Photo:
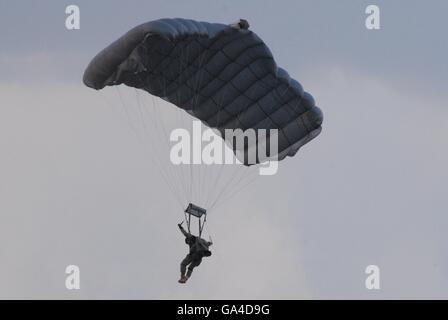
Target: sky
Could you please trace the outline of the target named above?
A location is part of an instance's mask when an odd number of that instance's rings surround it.
[[[344,299],[448,299],[447,212],[448,151],[447,68],[448,45],[444,15],[448,10],[446,1],[262,1],[126,1],[22,1],[0,0],[0,267],[0,298],[5,299]],[[178,285],[179,263],[188,251],[176,224],[184,217],[153,160],[157,151],[132,128],[138,118],[134,112],[130,118],[119,102],[123,98],[130,109],[135,103],[134,92],[123,88],[98,92],[83,86],[82,75],[93,55],[139,23],[167,17],[178,17],[229,24],[243,17],[270,48],[277,62],[311,93],[324,114],[323,133],[292,157],[281,162],[277,175],[259,178],[209,214],[207,232],[214,238],[213,255],[197,267],[187,285]],[[72,3],[80,6],[81,29],[68,31],[65,27],[65,8]],[[381,9],[381,30],[365,29],[365,7],[374,3]],[[80,267],[81,289],[67,291],[65,267],[73,264]],[[365,267],[376,264],[380,269],[380,290],[365,289]],[[159,102],[160,117],[169,120],[175,109]],[[142,93],[137,95],[146,101],[151,99]]]

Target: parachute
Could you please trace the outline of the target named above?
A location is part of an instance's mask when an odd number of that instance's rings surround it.
[[[268,47],[249,27],[249,23],[245,19],[229,25],[177,18],[156,20],[136,26],[96,55],[85,70],[83,81],[86,86],[98,90],[108,87],[116,88],[122,84],[135,90],[140,108],[139,92],[146,91],[154,101],[164,101],[177,107],[182,116],[188,115],[199,120],[207,127],[214,129],[223,140],[231,145],[233,141],[226,140],[226,130],[236,130],[238,135],[252,129],[257,132],[273,130],[278,131],[276,152],[269,150],[269,157],[279,160],[294,156],[301,147],[320,134],[323,115],[310,94],[304,91],[299,82],[291,78],[288,73],[277,65]],[[218,202],[228,200],[248,185],[245,179],[251,169],[265,160],[257,156],[255,163],[247,161],[249,150],[257,149],[260,144],[271,139],[268,134],[264,140],[257,137],[255,141],[247,141],[243,147],[233,147],[232,151],[244,166],[228,166],[235,172],[223,173],[222,167],[213,175],[201,172],[202,165],[190,164],[184,172],[174,173],[183,166],[171,165],[171,170],[159,169],[184,214],[189,228],[192,216],[198,219],[200,235],[204,227],[205,219]],[[161,141],[160,135],[150,134],[154,144],[166,144],[167,138],[161,115],[168,106],[148,111],[150,120],[154,120],[153,128],[162,127],[166,140]],[[121,102],[126,101],[117,88]],[[244,169],[239,174],[235,167]],[[129,112],[127,104],[124,109]],[[154,151],[155,156],[161,152]]]
[[[144,90],[153,95],[161,98],[184,110],[207,126],[218,130],[223,138],[226,129],[231,129],[278,130],[278,153],[274,155],[278,160],[295,155],[299,148],[319,135],[323,118],[321,110],[316,106],[313,97],[303,89],[299,82],[291,78],[285,70],[277,66],[268,47],[255,33],[249,30],[249,25],[245,19],[231,25],[203,22],[177,18],[175,19],[162,19],[142,24],[134,28],[100,52],[89,64],[84,74],[83,81],[86,86],[96,89],[122,84]],[[246,145],[243,151],[243,163],[249,165],[245,152],[252,147]],[[262,161],[257,158],[256,163]]]

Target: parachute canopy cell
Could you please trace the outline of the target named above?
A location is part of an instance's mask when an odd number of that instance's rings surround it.
[[[134,28],[96,55],[85,71],[83,81],[89,87],[96,89],[122,84],[144,90],[169,102],[186,111],[209,127],[218,129],[223,137],[225,129],[278,129],[278,160],[295,155],[299,148],[317,136],[321,131],[323,116],[321,111],[315,104],[313,97],[303,89],[299,82],[291,78],[285,70],[277,66],[268,47],[255,33],[249,30],[247,21],[241,19],[239,23],[229,25],[176,18],[177,19],[162,19],[142,24]]]

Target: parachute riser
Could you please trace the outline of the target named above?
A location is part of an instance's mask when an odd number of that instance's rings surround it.
[[[188,232],[191,234],[191,220],[192,216],[198,218],[198,236],[201,237],[206,221],[207,214],[205,209],[202,208],[191,203],[190,203],[184,212],[185,216],[185,219],[187,223]]]

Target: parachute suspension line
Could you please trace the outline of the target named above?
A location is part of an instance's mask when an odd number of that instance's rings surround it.
[[[207,218],[207,214],[204,215],[204,219],[201,225],[200,219],[199,222],[199,237],[201,237],[204,227],[206,224]]]
[[[209,233],[209,237],[211,240],[210,234],[212,234],[212,228],[210,228],[210,223],[205,224],[205,221],[204,223],[204,227],[201,229],[203,229],[202,233],[203,232],[205,231],[203,230],[207,230],[208,235]],[[207,215],[211,212],[209,211],[211,210],[207,209]]]
[[[134,88],[137,104],[139,114],[142,124],[144,135],[144,137],[151,137],[154,136],[150,134],[146,123],[144,109],[140,100],[139,91],[135,88]],[[160,170],[161,166],[159,162],[158,165],[157,165],[156,160],[157,157],[150,156],[152,157],[150,157],[154,164],[156,164],[158,167],[162,177],[167,185],[171,190],[172,194],[173,192],[173,188],[170,184],[166,176],[165,172],[162,171],[164,170]],[[156,145],[156,141],[153,141],[152,145]],[[148,150],[151,154],[151,151],[148,147]],[[178,204],[181,200],[177,200]],[[145,145],[147,148],[146,144]]]
[[[188,196],[191,192],[189,189],[190,187],[188,183],[188,179],[186,179],[185,170],[183,170],[183,164],[175,165],[173,164],[174,168],[173,169],[175,175],[177,175],[177,180],[184,194],[185,199],[188,204]],[[189,63],[184,63],[184,47],[180,45],[180,54],[179,73],[177,78],[181,77],[183,73],[186,69],[185,66]],[[176,82],[176,76],[173,72],[172,68],[170,75],[174,80],[169,80]],[[180,95],[179,91],[176,91],[177,102],[180,103]],[[180,117],[183,121],[182,115],[182,111],[175,110],[179,113]],[[166,82],[163,87],[165,92],[166,97],[166,91],[167,87]],[[162,78],[166,81],[165,77]],[[188,54],[188,48],[187,51],[187,56]],[[191,194],[190,197],[191,200]]]
[[[167,150],[162,147],[165,143],[168,138],[166,131],[162,122],[162,116],[164,115],[160,114],[160,123],[154,116],[150,117],[153,119],[154,126],[157,136],[155,140],[155,145],[158,145],[160,151],[156,152],[159,154],[166,154]],[[169,167],[170,163],[164,165],[163,159],[159,159],[161,162],[161,170],[164,171],[167,176],[169,181],[172,183],[172,187],[175,191],[175,194],[181,204],[182,211],[185,204],[186,199],[182,199],[183,195],[182,191],[179,191],[179,186],[175,183],[179,180],[175,179],[174,170],[170,170]],[[151,95],[151,102],[152,102],[151,106],[153,111],[153,115],[158,114],[158,110],[156,109],[157,101],[155,97]],[[159,142],[162,141],[162,143]]]
[[[199,59],[199,63],[198,72],[195,77],[195,81],[193,85],[194,87],[194,95],[192,101],[192,111],[194,111],[197,106],[199,94],[199,88],[202,82],[204,72],[202,68],[207,52],[203,51]],[[203,194],[202,189],[202,177],[204,174],[204,164],[198,164],[197,172],[197,202],[204,206]],[[194,163],[190,165],[192,165],[194,170]]]
[[[187,221],[187,225],[188,231],[191,235],[191,216],[188,216]]]
[[[185,203],[188,203],[188,201],[185,189],[182,184],[182,182],[181,177],[179,173],[178,167],[179,166],[174,164],[169,161],[168,167],[171,174],[175,179],[175,185],[180,189],[182,194],[185,199]],[[162,116],[161,118],[161,125],[164,135],[166,142],[165,146],[166,145],[170,146],[169,142],[170,140],[169,135],[166,129],[166,123],[163,118]],[[166,150],[166,153],[169,154],[169,146]],[[164,86],[164,89],[166,93],[166,82]]]
[[[186,203],[188,203],[188,195],[187,180],[186,180],[183,168],[183,164],[182,163],[177,165],[173,164],[172,165],[173,171],[174,173],[177,177],[177,181],[183,193]],[[180,61],[179,66],[178,77],[181,77],[184,70],[182,67],[183,65],[183,50],[184,52],[183,46],[180,46]],[[180,100],[180,94],[178,90],[177,90],[175,94],[176,94],[177,101],[179,104]],[[181,111],[177,109],[173,111],[176,112],[178,116],[178,120],[180,120],[180,115],[182,111]],[[171,72],[171,76],[174,80],[176,77],[176,75]],[[182,122],[178,121],[177,125],[182,124],[180,123]],[[166,90],[166,85],[165,87],[165,92]],[[170,81],[172,81],[171,78]]]
[[[220,180],[220,178],[224,170],[223,169],[225,165],[226,164],[221,164],[220,168],[218,169],[218,173],[216,174],[210,189],[210,193],[208,196],[208,198],[206,206],[208,208],[210,207],[212,200],[213,199],[215,198],[215,194],[216,192],[217,186]]]
[[[133,125],[132,119],[124,102],[120,91],[118,87],[115,87],[115,92],[118,94],[120,103],[119,102],[120,107],[125,114],[126,119],[128,127],[132,130],[136,137],[138,142],[144,146],[146,146],[146,144],[142,141],[142,137],[139,134],[138,130],[134,124]],[[169,181],[166,176],[165,176],[163,171],[158,171],[162,173],[161,174],[162,178],[174,196],[176,194],[175,193]],[[117,109],[113,106],[116,104],[111,103],[107,98],[105,95],[100,94],[99,96],[101,96],[104,100],[112,109]],[[176,198],[176,202],[178,203],[180,207],[184,207],[181,203],[178,198]],[[153,157],[150,159],[154,161]],[[144,124],[144,119],[142,119],[142,120]]]
[[[228,165],[230,166],[234,166],[233,168],[229,168],[230,171],[229,171],[228,175],[224,175],[224,177],[228,177],[224,179],[223,178],[221,183],[217,188],[218,192],[214,194],[214,196],[209,199],[209,203],[208,205],[211,209],[213,205],[213,204],[223,197],[223,196],[231,186],[234,188],[238,187],[237,186],[234,182],[238,176],[238,174],[245,174],[243,173],[239,173],[239,170],[243,170],[246,168],[235,167],[238,165]],[[222,171],[218,174],[218,178],[222,178]],[[217,179],[217,180],[219,184],[219,179]]]
[[[200,198],[200,192],[197,191],[200,190],[199,186],[200,182],[200,178],[201,168],[196,166],[194,162],[194,155],[192,155],[193,160],[191,164],[193,172],[194,183],[193,184],[193,193],[194,201],[198,203],[200,203],[199,196]],[[196,75],[195,81],[193,84],[193,90],[194,94],[192,100],[192,104],[191,106],[193,112],[196,106],[196,105],[198,90],[197,92],[198,84],[198,79]],[[194,172],[197,171],[196,173]]]
[[[221,181],[219,180],[226,165],[225,163],[224,163],[219,166],[218,172],[215,177],[214,182],[209,189],[211,194],[208,194],[207,197],[206,201],[207,201],[206,207],[208,208],[209,207],[212,200],[214,198],[215,190],[219,190],[218,183]],[[222,92],[217,104],[218,108],[217,121],[217,127],[219,127],[220,122],[219,122],[222,111],[224,107],[223,104],[224,97],[224,93]],[[222,138],[224,142],[224,149],[225,147],[225,141],[223,136]],[[225,149],[221,151],[225,152]]]
[[[185,170],[184,170],[186,178],[186,183],[185,187],[187,196],[191,201],[193,197],[193,165],[191,162],[187,164],[183,164],[182,166],[186,166]],[[181,70],[179,73],[181,76],[187,68],[189,64],[190,58],[189,46],[183,47],[182,45],[181,50],[181,62],[180,66]],[[186,111],[183,109],[178,111],[180,116],[182,127],[186,128],[190,125],[191,127],[191,120],[186,122]],[[190,161],[191,159],[191,151],[190,153]],[[179,95],[179,90],[178,93]]]
[[[207,196],[207,208],[209,207],[211,203],[214,198],[216,191],[217,190],[219,190],[218,184],[219,184],[221,176],[227,164],[223,163],[222,164],[217,166],[220,168],[216,171],[218,171],[215,175],[215,180],[214,178],[213,183],[210,188],[209,193]],[[219,99],[217,104],[219,109],[217,116],[217,125],[218,127],[220,122],[219,122],[223,107],[224,93],[221,93],[221,95]],[[222,136],[223,146],[224,148],[222,156],[225,157],[225,143],[224,136]],[[222,135],[221,131],[220,134]]]
[[[102,98],[101,99],[105,102],[108,107],[116,112],[120,112],[120,110],[116,110],[120,108],[121,107],[117,108],[118,107],[114,104],[116,103],[113,103],[107,99],[107,97],[105,93],[97,95]]]
[[[186,211],[184,209],[183,213],[184,211],[184,220],[186,223],[188,227],[188,220]],[[189,228],[188,231],[189,232],[190,232]]]
[[[141,119],[141,121],[144,133],[145,133],[145,136],[147,136],[147,128],[144,114],[143,112],[141,103],[139,98],[137,89],[135,87],[134,89],[136,96],[137,105],[140,119]]]
[[[181,199],[179,197],[178,193],[170,182],[170,180],[167,174],[166,170],[164,170],[162,165],[159,160],[156,156],[149,156],[150,159],[157,168],[160,175],[175,199],[176,201],[179,205],[179,207],[183,208],[183,204]],[[151,139],[153,140],[151,144],[158,150],[160,146],[157,142],[157,138],[155,139]],[[155,135],[153,135],[147,131],[149,127],[145,125],[145,129],[147,133],[145,136],[151,138]],[[136,89],[136,97],[138,104],[141,104],[140,97],[138,92]],[[154,151],[148,148],[148,150],[151,154],[152,155]],[[147,149],[148,145],[145,142],[144,145]],[[145,108],[143,108],[144,112]],[[143,121],[145,121],[144,118]],[[155,152],[158,153],[158,151]]]
[[[129,128],[132,130],[138,139],[142,139],[141,138],[136,127],[134,125],[132,121],[132,118],[125,104],[118,86],[114,86],[114,88],[119,98],[121,108],[125,114]]]
[[[189,163],[184,170],[184,165],[180,165],[180,169],[185,176],[189,177],[185,184],[185,189],[187,196],[191,200],[194,196],[193,192],[194,184],[193,164]],[[189,64],[190,58],[189,46],[187,45],[185,50],[183,46],[181,46],[180,64],[179,65],[180,69],[179,74],[180,78],[184,72],[187,68]],[[185,110],[180,110],[180,117],[182,121],[182,126],[186,128],[187,126],[184,115]],[[179,94],[179,91],[176,93]],[[189,123],[191,124],[191,120]],[[191,157],[191,151],[190,154]],[[186,55],[186,60],[185,58]]]
[[[222,198],[218,201],[211,205],[210,210],[219,208],[223,203],[225,203],[230,200],[235,196],[241,191],[245,189],[248,186],[257,180],[258,177],[254,177],[249,181],[235,190],[229,196]]]
[[[188,204],[188,193],[187,180],[186,180],[183,168],[183,164],[182,163],[178,165],[174,165],[175,169],[178,173],[178,175],[180,178],[179,182],[180,182],[186,199]],[[179,68],[177,78],[180,78],[185,70],[184,65],[184,48],[181,44],[180,49],[179,62]],[[176,90],[176,94],[177,102],[180,103],[180,94],[179,90]],[[176,111],[178,115],[178,119],[181,120],[181,116],[182,110],[175,109],[177,110],[174,111]],[[176,75],[171,73],[172,78],[176,80]],[[181,121],[178,121],[178,124],[182,125]]]
[[[115,88],[115,92],[116,92],[119,98],[118,100],[120,101],[120,106],[125,115],[127,122],[128,126],[135,135],[137,139],[138,142],[144,146],[146,146],[137,128],[132,120],[131,114],[129,112],[127,107],[124,102],[121,92],[117,86]],[[171,192],[175,197],[176,202],[178,203],[180,207],[183,207],[182,203],[178,197],[177,198],[176,193],[166,176],[164,175],[162,170],[160,170],[162,178],[167,185],[168,187]],[[154,162],[155,162],[153,158],[151,158]]]
[[[201,178],[203,179],[201,183],[201,186],[203,186],[201,190],[205,190],[202,193],[202,197],[201,201],[202,205],[205,205],[207,201],[208,193],[209,189],[214,188],[212,187],[214,186],[210,185],[211,177],[214,167],[212,164],[201,164],[203,173]],[[199,84],[203,85],[202,84],[205,72],[206,71],[202,71],[200,75],[200,80],[198,86],[199,88]],[[204,64],[206,56],[206,52],[205,50],[202,58],[201,56],[201,65]],[[198,92],[199,94],[199,89]],[[205,218],[207,217],[206,215]]]
[[[158,169],[164,181],[179,204],[180,207],[183,207],[183,202],[178,191],[173,184],[170,183],[170,181],[174,181],[169,177],[169,171],[163,168],[159,158],[155,156],[149,157]],[[151,140],[151,144],[156,148],[156,154],[159,154],[159,150],[161,149],[160,136],[160,132],[158,124],[154,116],[149,116],[153,123],[152,129],[154,128],[158,137],[153,134],[148,133],[144,135]],[[141,105],[140,96],[137,90],[135,90],[137,103],[140,111],[141,109]],[[145,123],[145,117],[142,111],[142,121],[144,124],[144,130],[147,132],[148,127]],[[153,99],[153,108],[154,112],[153,115],[155,114],[155,102]],[[144,82],[140,77],[141,84],[144,88]],[[146,108],[142,109],[148,114],[149,110]],[[147,150],[152,154],[154,154],[154,150]],[[145,147],[148,147],[147,143],[144,143]]]
[[[221,203],[227,200],[229,200],[238,193],[246,188],[250,184],[258,179],[258,175],[256,173],[256,167],[250,167],[245,169],[248,169],[244,171],[243,172],[235,184],[234,183],[235,188],[228,190],[224,190],[215,201],[211,207],[215,207],[216,204]]]
[[[188,194],[186,188],[181,185],[182,184],[177,183],[178,182],[180,181],[179,170],[176,165],[172,164],[172,166],[176,166],[177,167],[171,167],[172,169],[171,175],[173,176],[177,176],[177,178],[173,181],[176,181],[176,186],[181,187],[182,191],[183,194],[185,199],[185,203],[188,203]],[[166,140],[169,140],[167,132],[166,132],[164,124],[162,124],[162,127],[165,137]],[[163,86],[165,92],[166,94],[166,89],[167,87],[166,82],[166,78],[163,78]],[[160,82],[161,83],[162,85],[162,82]]]
[[[190,200],[194,196],[193,194],[195,185],[193,180],[195,175],[192,171],[194,168],[191,164],[189,169],[190,179],[190,184],[188,184],[183,176],[183,171],[181,165],[179,165],[172,169],[171,175],[177,175],[177,179],[175,181],[184,183],[181,186],[178,182],[176,185],[180,187],[184,193],[186,199],[188,199],[188,194],[190,194]],[[166,97],[167,90],[166,77],[162,77],[162,79],[159,79],[159,83],[163,89]],[[179,64],[180,74],[183,72],[182,67],[187,64],[182,63],[184,62],[183,56],[184,58],[184,50],[183,46],[180,46],[181,50],[181,63]],[[166,140],[168,135],[165,130],[165,126],[162,125],[165,134]],[[188,48],[186,50],[189,60]],[[176,92],[177,97],[179,97],[179,92]],[[173,74],[170,75],[174,78]],[[163,79],[163,85],[161,84]],[[179,114],[183,115],[182,112]],[[200,187],[199,190],[200,192]]]
[[[213,196],[214,190],[218,181],[218,179],[220,175],[225,164],[224,163],[220,165],[219,166],[218,172],[219,173],[215,174],[215,179],[211,179],[213,178],[213,171],[208,181],[213,181],[213,182],[206,191],[205,207],[208,208],[210,201],[211,197]],[[217,104],[219,109],[221,109],[222,108],[223,94],[222,92],[220,98],[219,96],[218,104]],[[219,125],[219,122],[220,112],[218,112],[217,119],[217,125]],[[224,154],[221,155],[224,156]]]
[[[186,198],[192,200],[194,191],[193,188],[194,187],[193,180],[194,177],[193,172],[193,166],[190,162],[187,166],[186,170],[182,170],[184,165],[185,164],[180,164],[179,167],[180,171],[185,175],[185,183],[184,187],[186,195]],[[188,44],[185,50],[184,46],[181,46],[181,50],[179,68],[179,73],[178,77],[179,79],[188,67],[190,57]],[[183,109],[177,111],[179,116],[181,126],[186,129],[187,127],[187,122],[185,116],[186,111]],[[180,91],[176,91],[176,96],[179,104],[180,102]]]
[[[233,171],[230,175],[230,179],[227,180],[222,188],[219,189],[221,190],[218,194],[214,200],[211,205],[211,209],[217,201],[221,198],[222,198],[234,181],[238,176],[239,171]],[[244,175],[244,172],[243,173]]]
[[[214,208],[216,204],[226,199],[228,200],[232,197],[226,197],[230,194],[233,194],[242,190],[250,183],[244,183],[256,172],[256,166],[248,167],[244,167],[241,165],[230,165],[233,167],[233,171],[229,174],[230,178],[224,184],[224,186],[219,188],[220,191],[213,200],[211,206],[210,204],[210,209]],[[254,181],[258,178],[258,175],[254,175],[256,176],[251,179]]]
[[[209,203],[211,203],[210,208],[211,208],[225,196],[232,191],[232,189],[228,189],[233,186],[233,190],[237,189],[245,178],[246,178],[252,173],[252,169],[250,167],[246,167],[241,164],[234,163],[229,165],[223,164],[219,173],[216,179],[216,183],[214,185],[218,191],[211,199],[210,197]],[[224,165],[227,169],[226,179],[223,180],[220,186],[216,186],[220,181],[220,179],[224,170]]]
[[[150,116],[151,120],[152,122],[153,120],[153,126],[151,127],[155,129],[155,131],[156,135],[150,134],[146,135],[152,140],[151,144],[154,148],[152,151],[152,153],[161,154],[163,153],[162,146],[160,142],[160,131],[158,127],[158,123],[155,121],[154,116]],[[171,189],[174,190],[173,193],[177,198],[179,198],[178,193],[175,189],[175,187],[171,184],[171,180],[169,176],[169,171],[164,168],[162,163],[160,159],[156,156],[152,157],[152,158],[158,165],[160,171],[163,175],[167,177],[167,181],[168,181]],[[156,114],[155,106],[155,102],[154,100],[153,111],[153,115]],[[181,203],[181,200],[177,200],[180,201]]]

